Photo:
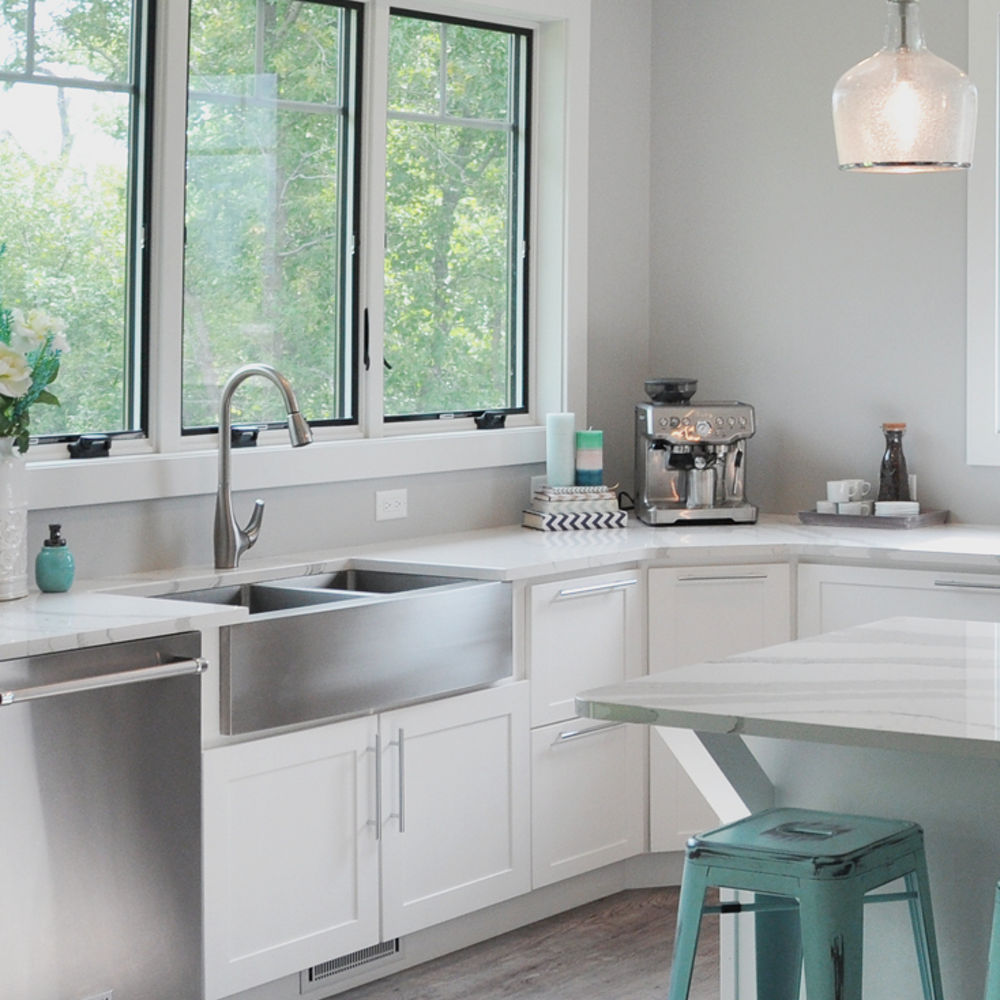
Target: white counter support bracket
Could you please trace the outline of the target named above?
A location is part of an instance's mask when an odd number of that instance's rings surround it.
[[[653,726],[652,731],[671,751],[723,823],[730,823],[774,805],[774,785],[737,733],[717,733]]]

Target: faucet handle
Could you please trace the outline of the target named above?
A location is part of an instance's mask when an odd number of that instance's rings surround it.
[[[242,548],[243,551],[250,548],[256,543],[259,533],[265,505],[264,500],[256,499],[251,516],[246,526],[241,532],[241,536],[245,543]]]

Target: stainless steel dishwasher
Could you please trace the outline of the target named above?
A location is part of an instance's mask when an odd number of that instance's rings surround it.
[[[194,1000],[202,996],[201,840],[200,805],[200,646],[197,632],[107,645],[0,662],[0,997],[12,1000]]]

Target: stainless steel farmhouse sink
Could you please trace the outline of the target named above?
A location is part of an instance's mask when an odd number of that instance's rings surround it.
[[[248,607],[247,620],[220,628],[221,728],[225,734],[239,734],[321,719],[334,719],[379,711],[433,697],[480,687],[512,675],[512,614],[510,584],[384,570],[350,569],[329,573],[170,594],[166,598]]]

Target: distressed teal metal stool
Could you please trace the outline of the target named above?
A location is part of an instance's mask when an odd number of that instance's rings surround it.
[[[995,895],[992,934],[989,949],[988,969],[984,1000],[1000,1000],[1000,884],[998,884],[995,891]]]
[[[754,912],[757,926],[757,1000],[796,1000],[803,966],[808,1000],[862,1000],[863,908],[866,902],[908,901],[924,1000],[943,1000],[922,831],[917,824],[905,821],[804,810],[779,808],[762,812],[688,840],[680,897],[674,955],[668,1000],[687,1000],[703,913]],[[758,893],[753,903],[704,904],[709,886]],[[902,877],[905,892],[865,895]]]

